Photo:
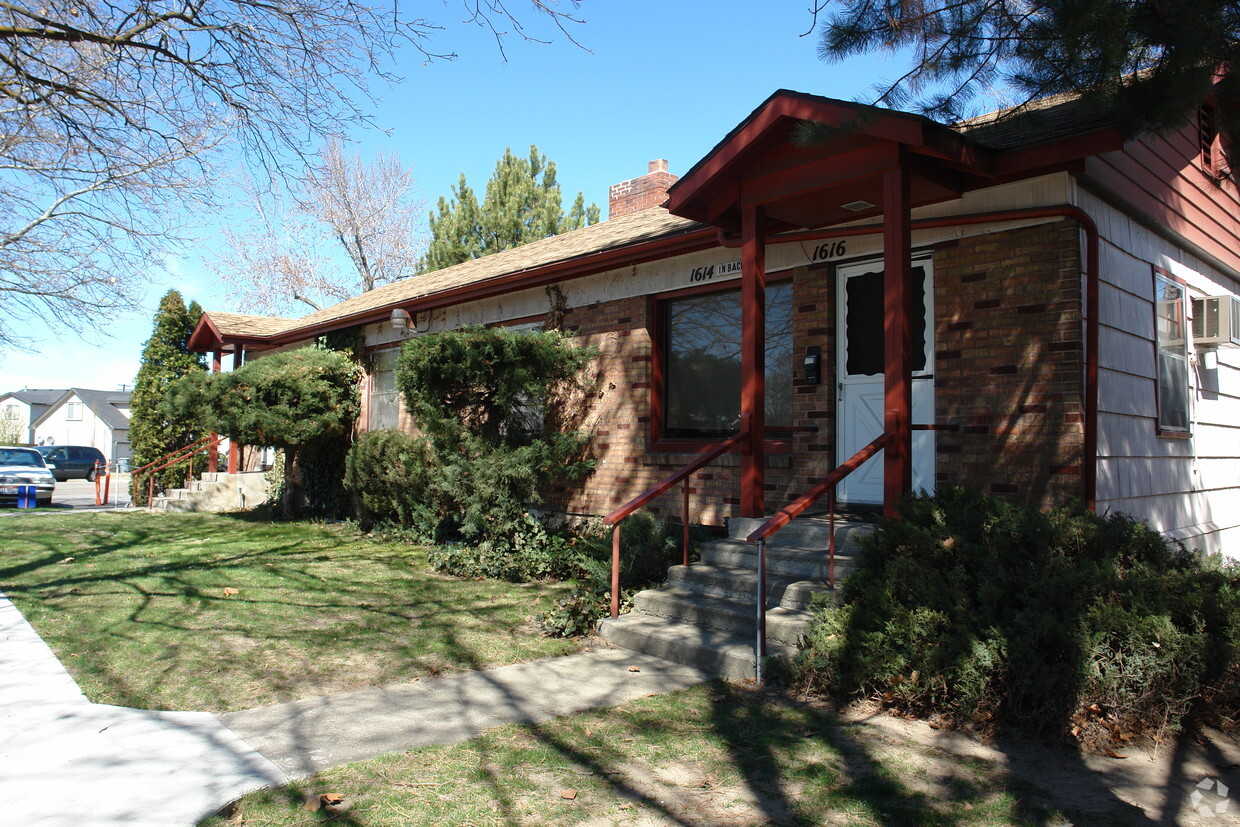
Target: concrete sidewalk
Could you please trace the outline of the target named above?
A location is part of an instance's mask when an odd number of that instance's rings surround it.
[[[49,648],[6,597],[0,596],[0,792],[6,824],[55,827],[124,825],[128,827],[192,825],[250,790],[287,782],[282,772],[208,713],[147,711],[89,703]]]
[[[533,723],[594,708],[616,705],[635,698],[674,691],[707,681],[711,677],[700,670],[630,651],[607,648],[567,656],[454,675],[390,687],[370,689],[235,712],[221,716],[224,723],[258,749],[290,777],[301,777],[341,764],[433,744],[448,744],[466,740],[486,729],[511,722]]]
[[[197,712],[156,712],[89,703],[52,652],[11,603],[0,594],[0,791],[5,823],[30,827],[190,827],[249,791],[383,753],[466,740],[485,729],[510,722],[533,722],[692,686],[710,677],[697,670],[627,651],[608,649],[400,685],[304,700],[222,715]]]

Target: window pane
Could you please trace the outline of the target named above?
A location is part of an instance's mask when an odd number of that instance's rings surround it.
[[[372,382],[369,400],[369,430],[398,427],[399,397],[395,383],[395,370],[399,349],[391,349],[374,353],[372,359]]]
[[[739,290],[671,300],[666,304],[665,435],[671,437],[701,437],[724,436],[734,433],[739,425],[741,378],[741,307]],[[792,327],[791,284],[784,282],[767,287],[766,399],[765,412],[769,426],[790,426],[792,418]]]
[[[845,369],[850,376],[883,375],[885,363],[884,318],[884,273],[880,270],[849,277],[845,285],[847,308],[845,323]],[[912,271],[914,287],[910,322],[911,326],[912,372],[924,371],[926,367],[926,342],[925,269],[915,266]]]
[[[1189,376],[1186,331],[1185,296],[1184,288],[1172,281],[1159,277],[1156,283],[1157,292],[1155,306],[1156,321],[1159,419],[1159,428],[1188,431],[1189,427]]]

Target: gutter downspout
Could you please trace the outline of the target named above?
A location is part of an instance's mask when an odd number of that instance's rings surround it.
[[[1086,237],[1085,286],[1084,313],[1085,317],[1084,394],[1082,493],[1086,506],[1092,512],[1097,510],[1098,391],[1100,344],[1099,297],[1099,237],[1096,223],[1083,209],[1070,205],[1057,205],[930,219],[914,219],[911,223],[911,230],[936,229],[1033,218],[1067,218],[1076,221]],[[766,238],[768,243],[794,243],[804,241],[881,234],[884,229],[882,225],[867,225],[845,229],[819,230],[783,234]],[[717,237],[723,246],[733,246],[721,230]]]

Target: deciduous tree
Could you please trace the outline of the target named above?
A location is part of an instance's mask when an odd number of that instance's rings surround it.
[[[556,179],[556,165],[531,144],[528,158],[517,158],[508,147],[496,166],[481,202],[462,174],[449,199],[440,196],[436,210],[430,217],[431,239],[421,265],[422,271],[429,272],[596,223],[600,220],[600,208],[593,203],[586,207],[583,194],[579,191],[568,213],[564,212],[561,188]]]
[[[417,221],[425,204],[417,197],[412,170],[394,154],[380,153],[368,161],[333,137],[324,145],[316,161],[297,181],[270,180],[260,188],[250,179],[243,188],[250,220],[225,230],[224,255],[215,255],[207,264],[230,285],[230,298],[246,312],[276,315],[293,311],[299,303],[304,313],[415,274],[420,247]]]
[[[183,235],[185,216],[210,210],[217,149],[239,147],[267,171],[298,166],[316,140],[369,120],[370,82],[394,80],[381,69],[399,49],[410,48],[438,58],[430,39],[438,26],[430,20],[408,14],[407,6],[327,2],[323,0],[191,0],[52,0],[33,4],[16,0],[0,7],[0,194],[0,346],[14,343],[13,319],[49,321],[132,307],[154,265]],[[497,0],[460,0],[468,22],[535,40],[510,5]],[[530,0],[533,14],[566,34],[575,0]]]

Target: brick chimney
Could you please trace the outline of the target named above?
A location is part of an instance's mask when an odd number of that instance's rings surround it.
[[[609,219],[615,218],[652,207],[661,205],[666,201],[668,188],[678,180],[678,176],[668,173],[668,162],[664,159],[657,159],[649,162],[646,175],[613,185],[609,188]]]

